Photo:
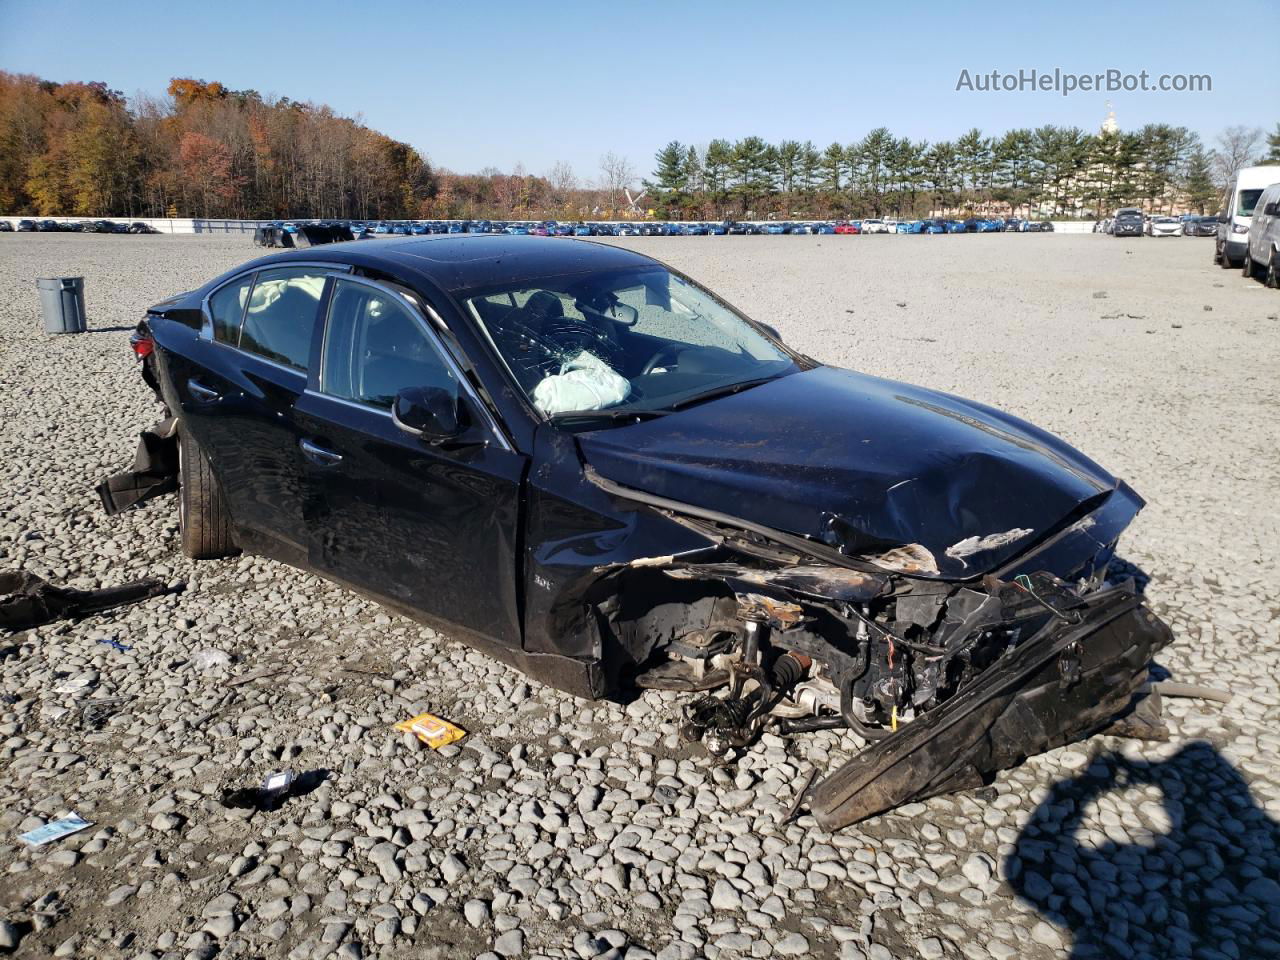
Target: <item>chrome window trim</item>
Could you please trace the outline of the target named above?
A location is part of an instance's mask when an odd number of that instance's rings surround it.
[[[366,412],[382,416],[391,419],[392,415],[391,411],[377,406],[324,393],[318,390],[314,390],[309,387],[304,390],[304,394],[311,397],[344,405]]]
[[[327,274],[330,280],[359,284],[376,290],[392,299],[406,309],[443,360],[449,371],[484,418],[486,427],[504,450],[514,453],[514,448],[488,405],[479,397],[458,361],[444,343],[425,315],[429,311],[436,322],[443,323],[436,311],[424,301],[420,304],[396,290],[392,287],[378,281],[347,272]],[[390,417],[390,412],[371,405],[325,393],[322,378],[328,346],[330,312],[336,298],[331,291],[323,320],[325,325],[321,343],[320,364],[316,380],[319,390],[307,392],[326,399],[348,404],[360,409],[377,411]]]
[[[237,351],[257,362],[259,362],[302,378],[304,380],[308,380],[308,371],[265,357],[247,350],[242,350],[234,345],[226,344],[220,344],[220,346]]]

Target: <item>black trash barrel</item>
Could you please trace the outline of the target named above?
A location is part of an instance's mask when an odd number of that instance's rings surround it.
[[[59,278],[38,278],[37,284],[43,316],[45,334],[64,334],[85,332],[86,320],[84,301],[84,277],[63,277]]]

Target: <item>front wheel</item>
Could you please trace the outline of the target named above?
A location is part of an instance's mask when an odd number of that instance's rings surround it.
[[[1280,250],[1272,253],[1267,269],[1265,279],[1265,283],[1268,288],[1275,289],[1280,289]]]
[[[206,457],[195,440],[187,431],[179,428],[179,522],[182,551],[188,558],[199,560],[223,558],[237,554],[239,550],[235,542],[223,495]]]

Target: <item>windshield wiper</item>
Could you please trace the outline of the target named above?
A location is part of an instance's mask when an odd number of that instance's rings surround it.
[[[579,422],[605,422],[618,423],[626,421],[640,421],[664,416],[670,411],[651,409],[604,409],[598,410],[568,411],[551,415],[550,420],[555,423],[560,424]]]
[[[671,411],[680,410],[692,405],[734,394],[753,387],[775,380],[777,376],[769,376],[740,381],[716,387],[706,391],[677,401],[667,406],[664,410]]]

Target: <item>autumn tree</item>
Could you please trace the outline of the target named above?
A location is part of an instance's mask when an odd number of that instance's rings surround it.
[[[203,216],[207,218],[215,211],[221,213],[224,207],[234,197],[236,184],[232,171],[230,152],[226,146],[203,134],[192,131],[182,137],[179,148],[179,159],[184,179],[195,202],[199,204]]]

